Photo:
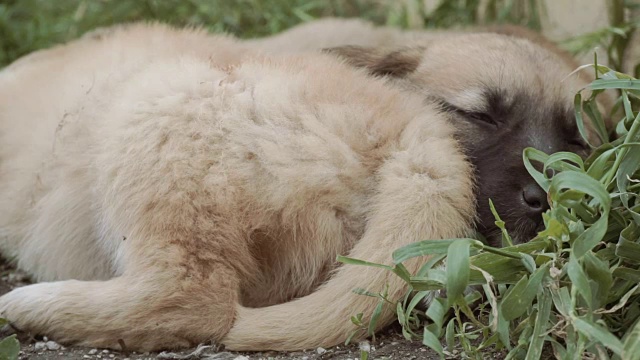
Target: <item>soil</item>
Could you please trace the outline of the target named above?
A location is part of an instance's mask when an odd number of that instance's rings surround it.
[[[86,348],[82,347],[66,347],[51,341],[46,338],[35,338],[26,333],[17,334],[21,344],[20,360],[84,359],[118,360],[131,359],[162,359],[189,360],[206,359],[229,360],[278,359],[322,360],[331,359],[361,359],[361,352],[360,348],[369,349],[368,359],[420,359],[431,360],[439,359],[438,354],[424,346],[418,341],[408,341],[403,338],[398,327],[392,326],[377,336],[375,342],[366,342],[324,349],[320,348],[294,352],[273,352],[245,353],[229,352],[214,346],[201,345],[197,348],[174,352],[154,353],[147,353],[141,354],[133,352],[127,353],[111,350]],[[0,259],[0,295],[20,286],[29,285],[29,280],[27,275],[13,268],[5,262]],[[12,332],[8,330],[0,334],[0,339]]]

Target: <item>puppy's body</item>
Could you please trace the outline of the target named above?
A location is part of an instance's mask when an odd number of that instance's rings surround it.
[[[379,292],[388,284],[391,298],[403,294],[403,283],[383,270],[348,266],[336,268],[335,255],[344,254],[374,262],[389,263],[392,249],[417,240],[463,236],[468,232],[474,213],[473,174],[443,114],[419,96],[409,94],[325,54],[267,58],[254,55],[231,40],[191,31],[176,31],[157,26],[135,26],[114,31],[100,39],[86,39],[29,56],[0,72],[0,241],[3,253],[16,259],[18,266],[45,282],[20,288],[0,298],[0,310],[16,327],[61,341],[97,347],[118,348],[121,339],[129,349],[148,350],[186,346],[213,340],[223,342],[230,350],[297,349],[333,345],[344,340],[354,329],[348,317],[362,311],[370,317],[377,300],[351,293],[356,286]],[[391,311],[383,313],[378,325],[389,323]],[[406,264],[413,272],[421,262]]]

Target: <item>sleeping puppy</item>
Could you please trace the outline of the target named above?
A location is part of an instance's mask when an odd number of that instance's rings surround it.
[[[467,236],[474,225],[476,203],[492,197],[520,240],[532,235],[547,204],[544,193],[533,187],[519,159],[524,145],[548,151],[584,149],[571,116],[572,94],[587,83],[576,76],[560,82],[571,70],[558,56],[529,41],[493,34],[467,34],[430,42],[427,47],[412,47],[391,51],[346,47],[327,54],[259,55],[230,39],[195,31],[140,25],[115,30],[100,39],[85,39],[39,53],[0,72],[0,243],[3,252],[41,283],[20,288],[0,297],[0,312],[17,328],[67,343],[142,351],[183,347],[210,341],[222,342],[231,350],[295,350],[342,343],[353,331],[350,316],[361,311],[369,319],[378,300],[352,293],[357,286],[380,292],[388,285],[389,298],[399,298],[407,290],[403,282],[383,269],[336,265],[338,253],[378,263],[390,263],[392,250],[418,240]],[[392,322],[394,309],[385,310],[377,322],[379,328]],[[404,265],[415,272],[426,259],[414,259]]]

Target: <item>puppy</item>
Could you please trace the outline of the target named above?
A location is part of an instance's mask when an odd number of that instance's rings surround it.
[[[529,41],[495,34],[466,34],[394,51],[347,47],[326,54],[260,55],[230,39],[187,30],[173,30],[155,25],[118,28],[100,39],[85,39],[47,51],[0,72],[0,232],[2,251],[42,283],[17,289],[0,298],[0,310],[17,328],[46,335],[64,343],[116,348],[123,342],[129,349],[143,351],[189,346],[208,341],[222,342],[231,350],[292,350],[339,344],[354,330],[348,317],[360,311],[369,319],[378,300],[351,293],[356,286],[379,292],[387,285],[390,298],[397,298],[407,291],[401,280],[381,269],[336,265],[335,256],[341,254],[380,263],[389,263],[392,250],[418,240],[467,236],[476,216],[476,203],[492,198],[508,222],[515,222],[517,239],[526,239],[537,228],[547,200],[521,167],[521,149],[529,145],[550,152],[566,149],[583,150],[571,114],[573,91],[587,84],[577,76],[560,82],[571,70],[557,55]],[[379,317],[378,328],[394,319],[389,308]],[[415,271],[425,259],[407,262],[408,271]],[[489,216],[479,213],[482,225]]]

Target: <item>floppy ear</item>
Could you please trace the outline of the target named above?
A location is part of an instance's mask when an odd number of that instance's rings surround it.
[[[391,51],[383,49],[355,46],[343,46],[331,48],[323,49],[323,52],[335,55],[345,60],[349,64],[358,67],[366,68],[372,75],[381,76],[403,77],[417,69],[424,49],[420,47],[407,47]]]

